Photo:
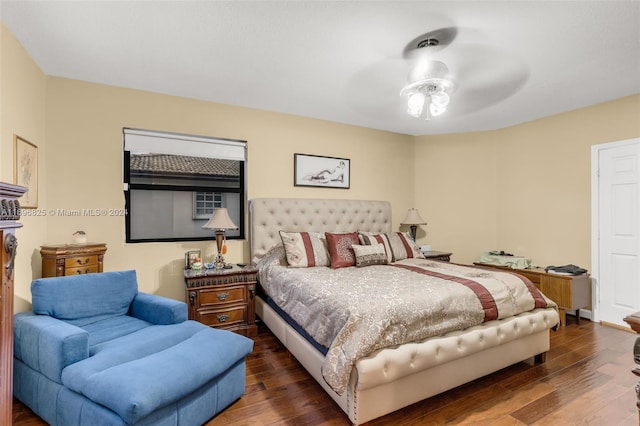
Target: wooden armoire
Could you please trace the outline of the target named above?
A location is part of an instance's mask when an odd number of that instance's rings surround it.
[[[0,425],[10,425],[12,421],[12,384],[13,362],[13,298],[14,262],[17,251],[17,240],[15,236],[15,229],[23,226],[18,223],[21,214],[18,198],[26,192],[27,188],[15,185],[0,182],[0,266],[2,270],[1,277],[0,302]]]

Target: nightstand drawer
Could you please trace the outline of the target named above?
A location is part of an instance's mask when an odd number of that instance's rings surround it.
[[[65,269],[73,268],[82,267],[90,265],[97,265],[98,261],[98,255],[89,255],[87,256],[81,256],[69,258],[65,259]]]
[[[222,327],[229,326],[239,323],[245,323],[247,306],[242,306],[224,310],[199,310],[196,314],[196,320],[206,325]]]
[[[65,276],[78,275],[82,274],[95,273],[99,272],[98,269],[98,265],[94,264],[95,265],[91,265],[73,268],[66,268],[65,271]]]
[[[204,307],[212,305],[218,305],[226,303],[243,302],[245,301],[245,286],[240,286],[238,287],[223,287],[219,289],[213,289],[201,290],[199,294],[200,303],[200,307]]]
[[[231,268],[203,270],[185,270],[184,274],[186,290],[185,299],[188,306],[188,318],[202,323],[211,327],[226,329],[250,337],[257,335],[257,327],[255,323],[255,307],[254,302],[257,268],[246,266],[231,265]]]

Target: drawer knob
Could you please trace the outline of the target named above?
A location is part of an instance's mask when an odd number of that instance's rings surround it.
[[[77,263],[80,265],[87,265],[85,264],[89,263],[90,259],[88,258],[84,258],[86,259],[77,259]]]
[[[229,315],[225,314],[218,314],[217,317],[218,321],[222,323],[229,319]]]
[[[227,292],[223,292],[225,293],[217,293],[217,295],[216,295],[219,300],[222,301],[226,300],[229,296],[229,293]]]

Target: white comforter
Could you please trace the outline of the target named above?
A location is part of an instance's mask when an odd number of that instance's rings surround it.
[[[329,349],[323,364],[322,373],[328,384],[339,394],[343,394],[349,379],[349,375],[356,360],[378,349],[443,334],[451,331],[464,329],[492,319],[499,319],[537,308],[555,305],[536,290],[529,281],[509,272],[493,271],[422,259],[407,259],[391,265],[332,269],[328,267],[288,268],[282,253],[277,249],[264,257],[258,265],[260,284],[277,305],[281,308],[319,343]]]

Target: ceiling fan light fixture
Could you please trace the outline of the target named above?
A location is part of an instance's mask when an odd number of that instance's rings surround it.
[[[407,105],[407,113],[412,116],[418,118],[422,115],[426,103],[427,107],[426,121],[430,119],[430,116],[438,116],[444,113],[448,104],[450,103],[450,96],[445,92],[452,89],[453,83],[449,80],[445,78],[435,78],[429,77],[412,82],[401,89],[400,96],[408,96]]]
[[[421,115],[423,110],[424,104],[426,99],[424,94],[420,92],[417,92],[409,94],[408,101],[407,113],[412,116],[417,118]]]
[[[440,107],[445,107],[449,104],[450,100],[450,99],[449,95],[445,92],[438,92],[431,95],[431,103]]]
[[[432,116],[438,116],[442,114],[446,111],[446,106],[440,105],[438,105],[434,103],[430,103],[429,106],[429,111]]]

